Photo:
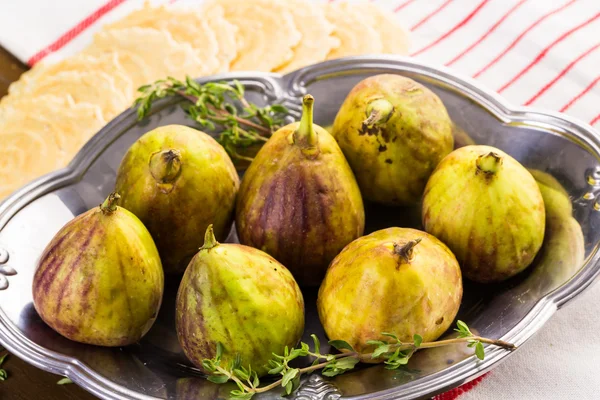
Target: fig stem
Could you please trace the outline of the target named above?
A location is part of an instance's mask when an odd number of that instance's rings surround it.
[[[214,233],[213,224],[210,224],[207,229],[205,233],[205,238],[204,243],[200,250],[209,250],[217,246],[219,243],[216,239]]]
[[[388,121],[394,113],[395,109],[393,105],[386,99],[381,98],[379,99],[375,99],[368,103],[366,110],[368,117],[363,121],[363,125],[370,126],[380,123],[384,123]]]
[[[489,152],[488,154],[479,156],[477,159],[476,163],[478,170],[484,173],[489,174],[495,174],[498,170],[502,162],[502,158],[497,154],[493,152]]]
[[[109,214],[115,211],[117,207],[117,202],[121,197],[118,193],[114,192],[110,194],[100,206],[100,210],[105,214]]]
[[[414,247],[422,241],[421,237],[410,241],[403,245],[400,245],[394,242],[394,253],[398,255],[403,258],[405,262],[410,262],[413,257],[413,251]]]
[[[156,152],[151,157],[149,165],[151,174],[158,183],[171,183],[178,177],[181,171],[181,157],[179,151],[172,149]]]
[[[312,149],[318,147],[318,136],[314,129],[313,120],[313,110],[314,98],[309,93],[303,97],[302,116],[298,127],[294,134],[294,142],[302,148],[305,149]]]

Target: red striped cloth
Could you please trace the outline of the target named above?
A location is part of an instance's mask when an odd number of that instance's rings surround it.
[[[600,0],[370,0],[393,13],[412,31],[412,56],[449,67],[461,74],[475,78],[485,86],[500,93],[514,104],[536,106],[564,112],[600,128]],[[57,0],[52,2],[41,0],[4,1],[0,6],[0,44],[31,65],[48,58],[61,58],[76,52],[89,42],[91,36],[103,23],[119,18],[142,4],[143,0]],[[435,400],[446,400],[459,398],[486,399],[505,398],[509,387],[513,398],[569,398],[559,389],[570,385],[569,393],[580,393],[578,398],[586,398],[586,388],[600,388],[600,382],[589,375],[594,368],[573,368],[573,373],[556,374],[557,368],[539,354],[529,355],[526,348],[517,353],[527,355],[520,358],[517,354],[497,370],[460,387],[438,396]],[[574,340],[569,350],[578,354],[577,365],[599,365],[600,346],[587,343],[587,348],[578,349]],[[524,370],[534,381],[519,387],[519,380],[504,365]],[[566,329],[564,325],[544,338],[545,342],[533,344],[543,348]],[[600,326],[586,324],[580,321],[593,338]],[[568,324],[569,318],[584,318],[561,311],[560,316]],[[179,0],[179,3],[195,4],[202,0]],[[542,382],[545,377],[553,377],[550,383]],[[588,298],[588,309],[596,309]],[[510,364],[513,359],[520,359],[519,364]],[[161,3],[169,1],[156,0],[152,3]],[[600,295],[597,287],[594,294]]]

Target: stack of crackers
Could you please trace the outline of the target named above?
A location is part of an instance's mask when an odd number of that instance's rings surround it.
[[[285,73],[320,61],[353,55],[387,53],[405,55],[408,51],[408,36],[394,18],[369,2],[337,3],[321,4],[302,0],[213,0],[191,10],[167,6],[154,8],[147,5],[122,19],[104,26],[94,37],[93,42],[79,54],[54,64],[39,63],[9,87],[9,94],[0,100],[0,138],[1,142],[0,173],[0,200],[30,180],[67,165],[88,139],[110,120],[132,104],[138,87],[171,76],[182,79],[187,75],[197,77],[232,71],[271,71]]]

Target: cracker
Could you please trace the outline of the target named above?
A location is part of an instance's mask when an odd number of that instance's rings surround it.
[[[340,45],[328,54],[327,59],[333,59],[342,57],[366,54],[374,54],[381,53],[383,49],[383,45],[379,33],[362,18],[355,13],[348,10],[347,6],[339,3],[329,3],[324,5],[326,18],[335,26],[333,35],[340,40]]]
[[[209,26],[215,33],[219,51],[218,50],[217,57],[219,63],[219,67],[216,73],[229,72],[231,64],[238,54],[238,44],[236,39],[238,32],[238,28],[225,19],[224,9],[220,5],[214,4],[210,7],[203,8],[200,12],[204,15]]]
[[[12,105],[13,102],[20,101],[24,97],[34,97],[44,95],[54,95],[60,97],[71,96],[75,103],[89,103],[98,105],[102,111],[103,118],[108,121],[113,117],[127,108],[130,104],[131,100],[124,91],[116,86],[114,78],[106,73],[99,71],[64,71],[53,75],[39,77],[34,85],[25,86],[25,89],[17,95],[10,95],[2,104],[3,106]]]
[[[187,43],[191,45],[199,59],[201,59],[207,73],[215,73],[221,69],[220,63],[217,57],[219,50],[216,34],[206,21],[208,17],[201,14],[198,9],[181,9],[167,6],[153,7],[146,3],[143,8],[135,11],[122,19],[103,27],[105,30],[130,28],[134,27],[149,28],[168,31],[176,42]]]
[[[61,97],[50,95],[15,99],[10,106],[3,107],[0,114],[0,143],[2,143],[2,156],[0,160],[0,200],[29,181],[66,165],[89,138],[107,122],[102,117],[99,107],[88,103],[76,103],[67,96]]]
[[[34,97],[30,96],[17,98],[0,109],[0,132],[25,130],[29,130],[43,133],[45,139],[51,139],[62,155],[68,159],[72,158],[85,142],[107,122],[103,117],[101,108],[96,105],[84,102],[76,103],[71,96],[42,95]]]
[[[19,79],[19,85],[11,86],[9,92],[14,95],[31,91],[31,87],[40,79],[64,72],[89,72],[94,71],[103,72],[111,76],[114,80],[116,88],[120,88],[129,100],[133,96],[134,88],[132,80],[120,64],[117,53],[108,53],[96,56],[81,54],[70,57],[56,63],[40,63],[36,65]]]
[[[220,5],[224,11],[225,19],[238,28],[236,36],[238,48],[238,55],[231,65],[231,71],[272,71],[282,66],[291,60],[294,55],[293,49],[301,40],[301,34],[297,29],[292,16],[284,0],[255,0],[251,1],[239,0],[215,0],[207,6]]]
[[[83,51],[88,54],[99,54],[107,52],[127,53],[134,54],[142,59],[148,67],[149,83],[171,76],[182,80],[188,75],[195,77],[206,75],[207,71],[201,60],[189,43],[183,43],[175,41],[169,32],[152,28],[130,27],[132,28],[114,29],[99,32],[95,35],[93,43]]]
[[[294,54],[291,60],[276,71],[284,73],[289,72],[319,62],[324,61],[329,53],[340,45],[339,39],[333,36],[334,25],[329,22],[325,16],[323,8],[316,4],[303,1],[304,0],[287,0],[288,8],[294,19],[294,23],[302,35],[302,39],[298,45],[293,49]]]
[[[410,41],[408,33],[400,23],[393,13],[387,13],[380,7],[375,4],[365,1],[349,3],[351,2],[340,3],[341,7],[362,19],[379,34],[382,45],[382,52],[392,54],[405,55],[409,54]]]

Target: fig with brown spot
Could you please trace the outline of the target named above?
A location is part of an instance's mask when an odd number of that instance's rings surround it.
[[[543,197],[534,177],[516,160],[499,149],[489,146],[473,145],[459,148],[442,160],[427,183],[423,199],[422,213],[425,230],[447,244],[456,256],[466,277],[482,283],[503,281],[526,269],[533,261],[544,240],[546,217]]]
[[[394,332],[402,342],[412,342],[415,334],[421,335],[424,342],[434,341],[449,328],[459,309],[463,292],[460,267],[450,249],[436,238],[422,231],[406,228],[389,228],[371,233],[352,242],[333,260],[319,291],[317,303],[320,319],[328,338],[346,340],[358,353],[370,353],[375,347],[367,344],[368,340],[387,340],[381,332]],[[376,362],[384,360],[362,360]]]
[[[420,199],[428,179],[436,166],[453,148],[452,123],[445,107],[439,97],[426,87],[409,78],[391,74],[381,74],[364,79],[353,88],[344,101],[334,121],[332,133],[339,144],[354,172],[364,198],[374,202],[391,205],[411,205],[417,203]]]

